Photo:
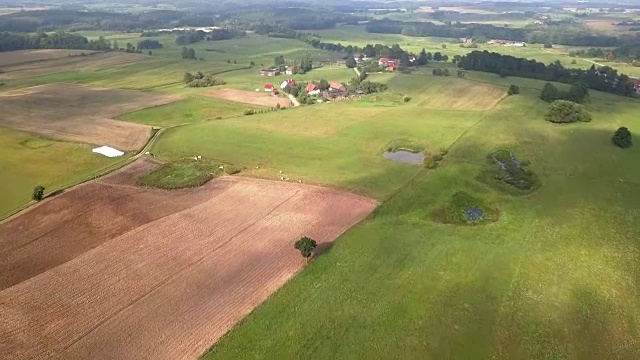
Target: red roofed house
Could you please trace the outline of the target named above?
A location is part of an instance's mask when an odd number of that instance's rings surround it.
[[[329,85],[329,91],[336,92],[346,92],[346,89],[344,85],[340,83],[335,82],[331,82]]]
[[[395,71],[397,69],[398,65],[398,60],[389,58],[384,58],[384,57],[379,59],[379,65],[384,67],[388,69],[387,70],[391,71]]]
[[[292,86],[296,83],[295,80],[291,79],[284,80],[281,84],[280,88],[284,90],[287,86]]]
[[[640,80],[637,80],[634,87],[636,91],[636,94],[640,95]]]
[[[267,92],[272,92],[274,90],[274,86],[271,84],[266,84],[264,87],[264,91]]]
[[[295,66],[291,65],[285,67],[285,74],[288,75],[293,75],[295,71]]]
[[[312,83],[310,83],[305,87],[305,91],[310,95],[316,95],[320,93],[320,91],[317,85]]]
[[[361,62],[361,60],[362,62],[364,57],[363,54],[359,53],[355,53],[353,56],[357,63]]]

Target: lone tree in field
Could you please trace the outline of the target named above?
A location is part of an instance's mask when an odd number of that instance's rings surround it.
[[[509,96],[514,95],[520,94],[520,88],[516,85],[511,84],[508,90],[508,94]]]
[[[312,254],[317,245],[316,241],[308,237],[305,236],[300,238],[300,240],[296,241],[294,245],[294,248],[300,251],[301,255],[305,258],[305,261],[308,262],[308,259]]]
[[[627,148],[631,146],[632,146],[632,138],[631,133],[628,128],[624,127],[621,127],[617,129],[612,138],[612,142],[616,145],[621,148]]]
[[[37,201],[41,201],[44,197],[45,188],[43,186],[39,185],[34,188],[32,196],[32,200]]]
[[[555,123],[591,122],[591,115],[584,106],[567,100],[556,100],[551,104],[545,117],[546,120]]]

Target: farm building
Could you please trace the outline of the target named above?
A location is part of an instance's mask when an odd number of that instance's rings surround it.
[[[386,69],[390,71],[394,71],[397,69],[399,61],[396,59],[386,58],[384,57],[379,59],[379,65],[386,68]]]
[[[264,87],[264,91],[266,92],[270,92],[274,91],[275,88],[274,87],[272,84],[266,84]]]
[[[346,92],[346,89],[344,85],[340,83],[335,82],[331,82],[329,85],[329,91],[332,92]]]
[[[286,79],[288,80],[283,81],[280,86],[281,89],[285,89],[288,86],[292,86],[296,83],[295,80],[291,79]]]
[[[316,95],[320,93],[320,91],[317,85],[312,83],[310,83],[305,87],[305,91],[310,95]]]
[[[272,77],[280,75],[280,70],[276,68],[270,68],[266,69],[261,69],[260,71],[260,75],[264,76],[268,76]]]

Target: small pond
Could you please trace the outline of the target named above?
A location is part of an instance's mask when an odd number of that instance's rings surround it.
[[[407,151],[403,151],[398,151],[393,152],[385,151],[382,156],[389,160],[402,163],[415,164],[423,164],[425,157],[424,152],[419,152],[415,153]]]

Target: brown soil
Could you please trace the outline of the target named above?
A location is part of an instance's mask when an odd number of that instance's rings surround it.
[[[139,109],[168,103],[179,99],[174,96],[154,95],[132,90],[119,90],[95,88],[83,86],[60,84],[50,84],[0,94],[0,126],[6,126],[59,139],[101,145],[108,145],[125,151],[141,149],[151,134],[150,126],[113,120],[118,115]]]
[[[11,359],[40,359],[45,358],[190,359],[198,356],[304,266],[304,261],[293,247],[293,242],[302,235],[310,236],[322,244],[328,243],[369,214],[377,204],[373,200],[334,190],[300,184],[234,177],[219,178],[200,188],[170,192],[137,188],[130,183],[139,170],[152,168],[153,164],[142,162],[112,177],[74,189],[0,225],[0,264],[10,264],[2,270],[4,288],[0,293],[0,353]]]
[[[81,55],[81,53],[88,54],[94,53],[94,51],[82,50],[45,49],[41,50],[25,50],[2,52],[0,54],[0,67],[14,66],[18,64],[29,63],[40,61],[64,58],[68,58]]]
[[[0,75],[0,79],[14,79],[38,76],[66,71],[90,71],[125,66],[148,60],[151,58],[141,54],[130,54],[118,52],[94,53],[89,56],[68,56],[69,53],[76,54],[84,52],[88,54],[92,51],[58,50],[36,50],[39,51],[48,51],[51,53],[34,53],[34,51],[20,52],[12,52],[0,53],[0,62],[4,62],[4,64],[0,64],[2,73]]]
[[[233,101],[253,105],[269,107],[275,107],[279,104],[282,107],[287,107],[291,106],[291,101],[285,97],[275,97],[263,91],[257,92],[248,91],[226,88],[228,89],[221,89],[208,92],[203,94],[210,97]]]

